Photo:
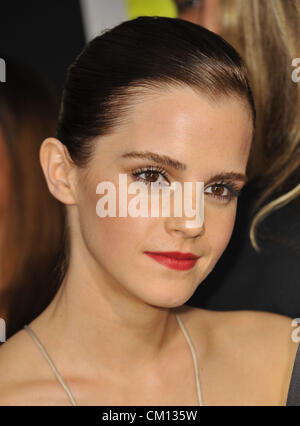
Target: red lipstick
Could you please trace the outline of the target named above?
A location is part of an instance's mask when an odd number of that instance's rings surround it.
[[[199,258],[200,257],[192,253],[172,252],[145,252],[147,255],[159,263],[171,269],[180,270],[187,270],[192,268],[196,263]]]

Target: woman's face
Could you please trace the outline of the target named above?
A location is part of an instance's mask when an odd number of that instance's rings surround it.
[[[232,97],[221,98],[215,103],[189,88],[175,88],[169,91],[149,95],[131,111],[126,124],[116,129],[113,134],[95,138],[96,149],[86,169],[76,169],[78,183],[76,191],[75,222],[71,220],[71,235],[74,223],[78,222],[75,239],[80,239],[82,248],[81,259],[88,257],[94,260],[101,275],[109,285],[107,289],[125,291],[149,304],[162,307],[175,307],[185,303],[213,268],[229,242],[235,221],[237,198],[228,199],[232,185],[241,190],[245,182],[239,178],[226,179],[214,178],[215,175],[226,173],[245,174],[252,137],[252,121],[250,111],[243,102]],[[99,217],[96,213],[96,204],[103,195],[96,194],[97,185],[105,180],[115,184],[117,208],[119,201],[119,176],[126,173],[128,183],[139,181],[157,182],[168,185],[174,181],[181,182],[204,182],[204,224],[195,228],[189,228],[186,224],[187,217],[118,217],[118,207],[116,217]],[[184,270],[173,269],[156,261],[144,252],[163,252],[176,251],[201,256],[192,268]],[[158,163],[152,159],[139,158],[127,153],[151,152],[161,156],[170,157],[174,162],[183,163],[184,169]],[[157,171],[153,174],[144,170],[149,167]],[[136,195],[128,194],[128,204]],[[213,186],[219,183],[229,186]]]

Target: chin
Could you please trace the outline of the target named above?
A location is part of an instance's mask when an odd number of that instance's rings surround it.
[[[145,302],[150,304],[150,305],[162,308],[175,308],[179,307],[183,305],[189,300],[193,293],[193,292],[189,291],[175,292],[170,289],[168,293],[168,294],[163,295],[163,294],[152,295],[148,298],[145,297],[144,300]]]

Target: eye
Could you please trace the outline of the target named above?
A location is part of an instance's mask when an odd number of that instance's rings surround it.
[[[169,182],[167,178],[168,175],[166,171],[162,168],[158,168],[151,166],[141,168],[137,169],[132,172],[132,177],[136,179],[137,181],[141,181],[147,185],[153,184],[158,185],[164,185],[169,184]]]
[[[226,201],[230,202],[232,199],[237,198],[241,194],[241,190],[233,183],[229,184],[221,183],[216,183],[212,185],[207,188],[212,188],[210,193],[205,191],[206,194],[222,201]]]

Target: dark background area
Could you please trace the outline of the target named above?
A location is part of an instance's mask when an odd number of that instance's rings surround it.
[[[272,214],[260,228],[260,234],[263,238],[263,251],[257,254],[250,243],[249,236],[250,216],[251,206],[261,189],[255,183],[247,185],[243,192],[238,204],[237,219],[232,238],[225,252],[210,275],[200,285],[188,303],[195,306],[219,310],[237,310],[241,309],[260,310],[279,313],[295,318],[300,316],[300,203],[299,199]],[[78,0],[41,1],[35,0],[1,2],[0,27],[0,57],[5,59],[10,58],[30,68],[46,78],[57,90],[60,95],[68,67],[83,48],[85,43],[84,32]],[[9,83],[9,65],[7,71],[7,80]]]
[[[24,1],[14,0],[1,1],[0,24],[0,55],[3,59],[10,58],[15,61],[22,64],[45,77],[61,93],[68,67],[83,48],[85,43],[84,33],[79,2],[75,0],[28,0]],[[9,80],[9,66],[7,66],[7,80]]]

